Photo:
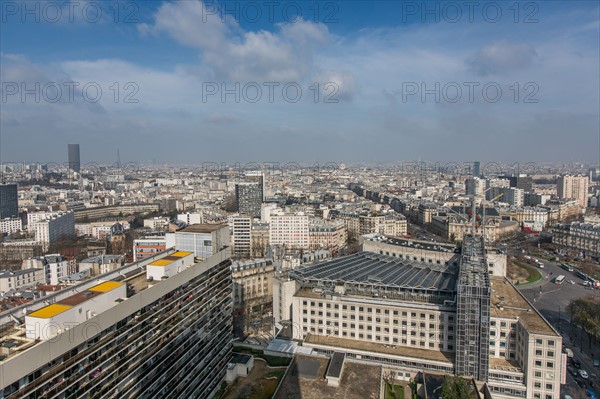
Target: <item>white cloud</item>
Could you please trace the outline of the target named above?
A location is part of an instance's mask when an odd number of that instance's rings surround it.
[[[276,33],[262,30],[256,32],[245,31],[231,18],[223,18],[209,9],[200,1],[191,0],[163,4],[155,14],[153,25],[143,24],[139,25],[139,31],[143,34],[158,34],[164,32],[183,45],[196,49],[200,52],[203,64],[209,67],[213,78],[233,81],[286,82],[303,80],[311,73],[315,49],[327,43],[330,36],[326,25],[298,19],[294,22],[278,24]]]

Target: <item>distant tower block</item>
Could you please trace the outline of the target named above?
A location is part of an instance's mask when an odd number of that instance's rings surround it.
[[[68,163],[69,169],[75,172],[79,173],[80,171],[80,148],[79,144],[68,144]]]
[[[475,177],[479,177],[480,175],[480,163],[479,161],[475,161],[473,164],[473,176]]]

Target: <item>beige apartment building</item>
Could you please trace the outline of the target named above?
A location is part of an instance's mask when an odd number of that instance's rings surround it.
[[[244,261],[233,261],[232,266],[233,292],[233,298],[234,308],[241,308],[267,304],[272,301],[272,282],[275,271],[272,261],[268,259],[253,259]]]
[[[343,221],[347,229],[349,237],[359,238],[358,237],[365,234],[376,233],[398,237],[406,235],[408,227],[407,221],[405,217],[401,215],[364,215],[352,213],[341,213],[338,217],[339,220]]]
[[[581,223],[572,223],[570,224],[559,224],[555,226],[552,232],[552,239],[553,243],[565,250],[577,255],[581,254],[585,257],[596,257],[600,256],[600,226],[591,224]]]
[[[347,239],[347,230],[343,222],[339,221],[328,221],[317,219],[311,219],[309,226],[309,250],[327,249],[333,252],[337,252],[346,245]]]
[[[589,185],[589,176],[578,176],[566,175],[558,177],[557,186],[557,196],[561,199],[573,199],[577,201],[580,206],[587,206],[587,201]]]

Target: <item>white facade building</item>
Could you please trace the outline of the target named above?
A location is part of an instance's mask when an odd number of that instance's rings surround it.
[[[232,218],[230,225],[232,230],[232,242],[234,255],[249,257],[252,249],[251,237],[252,223],[252,218],[240,216]]]
[[[290,250],[309,249],[309,217],[300,212],[301,213],[295,214],[271,215],[270,232],[270,244],[273,246],[284,246]]]
[[[22,230],[22,220],[19,218],[6,218],[0,220],[0,233],[4,233],[9,234],[16,233]]]
[[[18,270],[8,270],[0,271],[0,292],[4,293],[13,290],[18,290],[25,287],[33,287],[39,284],[45,283],[45,276],[44,269],[38,268],[28,268],[30,269]]]
[[[37,242],[48,244],[64,238],[71,238],[75,236],[75,223],[74,214],[71,210],[67,212],[59,212],[43,220],[37,222],[30,226],[35,232],[35,238]]]
[[[179,214],[177,215],[177,219],[184,222],[189,225],[196,224],[202,224],[203,222],[203,217],[202,213],[185,213],[183,214]]]
[[[227,225],[219,225],[202,224],[198,225],[192,225],[182,230],[172,233],[165,234],[167,248],[175,247],[182,251],[192,252],[194,256],[202,259],[206,259],[214,254],[215,248],[220,248],[224,246],[229,246],[230,240],[229,233],[229,229]]]
[[[32,268],[40,268],[44,269],[45,281],[46,284],[57,285],[61,280],[69,275],[68,270],[68,262],[66,258],[59,254],[49,254],[45,256],[24,260],[22,264],[22,269],[25,270]]]

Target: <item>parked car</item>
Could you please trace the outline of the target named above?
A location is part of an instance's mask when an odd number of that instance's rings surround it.
[[[581,378],[586,379],[589,377],[587,372],[585,370],[581,369],[579,369],[579,374]]]
[[[568,371],[573,377],[577,377],[578,375],[578,370],[573,367],[568,367]]]
[[[581,363],[577,360],[573,360],[573,363],[574,367],[578,368],[579,370],[581,367]]]
[[[577,384],[578,385],[582,388],[585,388],[586,387],[585,383],[581,378],[580,380],[579,378],[575,380]]]
[[[598,394],[593,390],[592,389],[588,389],[587,391],[586,389],[586,396],[587,396],[593,399],[597,399],[598,398]]]
[[[569,348],[564,348],[564,352],[567,356],[569,358],[573,358],[574,355],[572,350]]]

